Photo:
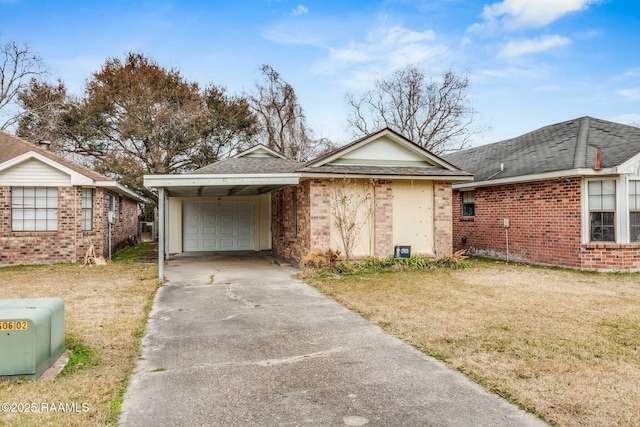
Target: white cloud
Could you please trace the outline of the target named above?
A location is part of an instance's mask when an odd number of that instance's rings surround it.
[[[635,87],[631,88],[621,89],[617,91],[619,95],[625,98],[630,101],[635,101],[640,100],[640,87]]]
[[[378,62],[386,62],[389,68],[398,68],[409,64],[418,63],[433,57],[442,52],[444,48],[434,43],[437,35],[431,30],[420,32],[413,31],[400,26],[393,26],[369,32],[365,40],[357,42],[350,42],[344,46],[330,48],[330,55],[329,62],[340,67],[355,63]]]
[[[503,1],[484,6],[482,16],[484,20],[484,24],[474,24],[470,29],[479,29],[485,26],[494,24],[498,22],[507,29],[524,28],[534,28],[543,27],[551,23],[568,14],[586,9],[591,5],[599,2],[602,0],[503,0]]]
[[[616,122],[630,125],[638,127],[640,127],[640,114],[636,113],[631,113],[629,114],[624,114],[616,116],[610,119],[612,121]]]
[[[572,42],[569,38],[557,35],[547,35],[534,39],[526,39],[510,41],[500,50],[500,56],[507,57],[516,57],[527,54],[544,52],[554,48],[561,47],[569,44]]]
[[[295,16],[299,16],[305,14],[309,12],[309,9],[303,5],[302,4],[298,4],[296,8],[292,11],[292,14]]]

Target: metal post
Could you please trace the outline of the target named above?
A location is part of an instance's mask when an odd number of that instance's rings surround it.
[[[165,200],[165,234],[166,238],[165,243],[165,260],[170,260],[170,237],[169,226],[170,220],[169,197],[170,196],[166,195]]]
[[[158,197],[158,265],[158,275],[160,280],[164,280],[164,275],[165,237],[165,192],[164,188],[159,188]]]

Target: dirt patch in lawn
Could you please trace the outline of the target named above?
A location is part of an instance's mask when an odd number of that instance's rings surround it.
[[[157,265],[126,262],[114,262],[104,266],[84,266],[76,264],[41,266],[0,267],[0,288],[4,299],[17,298],[62,297],[65,303],[65,345],[76,352],[71,356],[76,365],[49,381],[0,381],[0,403],[30,404],[31,413],[3,412],[0,421],[2,425],[21,426],[58,425],[63,426],[115,425],[123,392],[140,350],[140,342],[153,296],[159,285],[157,277]],[[50,409],[56,404],[56,412]]]
[[[488,389],[518,404],[549,422],[561,426],[637,425],[640,418],[640,274],[599,274],[507,264],[500,262],[478,261],[475,268],[454,271],[440,269],[422,272],[379,273],[360,276],[330,277],[306,279],[322,291],[419,349],[446,362],[450,366],[463,372]]]

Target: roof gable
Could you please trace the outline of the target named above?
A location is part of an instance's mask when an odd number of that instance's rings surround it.
[[[233,158],[251,157],[274,158],[286,159],[286,157],[279,153],[267,147],[262,144],[258,144],[240,153],[236,154]]]
[[[91,185],[93,181],[90,179],[70,169],[51,161],[51,160],[36,153],[29,152],[15,158],[0,165],[0,176],[2,176],[2,181],[8,185],[15,185],[38,186],[44,183],[50,186]]]
[[[308,163],[305,169],[309,170],[324,166],[335,166],[339,165],[385,167],[434,167],[449,170],[457,170],[457,168],[409,140],[403,136],[389,129],[385,128],[338,149]]]
[[[43,172],[47,167],[50,171],[58,171],[59,178],[63,175],[69,175],[69,185],[105,187],[140,202],[146,202],[147,200],[114,180],[76,163],[6,132],[0,130],[0,173],[8,171],[13,174],[17,169],[10,170],[14,168],[34,167]],[[47,182],[45,178],[42,182]]]

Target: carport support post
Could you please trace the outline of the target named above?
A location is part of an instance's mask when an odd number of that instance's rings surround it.
[[[160,280],[164,280],[164,272],[165,242],[165,192],[164,188],[159,188],[158,191],[158,276]]]

